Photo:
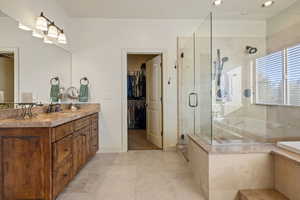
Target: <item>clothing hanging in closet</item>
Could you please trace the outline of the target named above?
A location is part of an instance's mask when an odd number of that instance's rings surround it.
[[[128,77],[127,81],[128,89],[128,128],[131,129],[146,129],[146,75],[145,77],[146,64],[142,64],[141,67],[140,71],[130,72],[128,72]]]
[[[129,73],[127,82],[128,88],[128,97],[129,99],[144,98],[146,97],[146,78],[143,71],[136,71],[138,72],[133,72]]]
[[[128,128],[133,129],[146,129],[146,110],[145,101],[135,100],[129,100],[128,103]]]

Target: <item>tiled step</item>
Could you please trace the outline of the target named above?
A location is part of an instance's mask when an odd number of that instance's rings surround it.
[[[261,190],[241,190],[239,193],[239,200],[289,200],[289,199],[279,192],[275,190],[269,189],[263,189]]]

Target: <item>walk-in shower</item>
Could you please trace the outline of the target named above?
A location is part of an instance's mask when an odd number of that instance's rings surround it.
[[[242,29],[237,28],[241,21],[235,20],[217,20],[215,14],[210,14],[191,37],[179,38],[178,49],[178,55],[185,55],[179,58],[179,100],[179,134],[190,134],[196,136],[206,143],[217,145],[249,143],[267,143],[279,141],[300,139],[296,131],[299,127],[295,120],[281,119],[280,111],[284,110],[288,113],[295,113],[298,108],[293,109],[272,104],[272,102],[286,102],[290,99],[280,101],[284,96],[289,94],[287,90],[284,94],[284,87],[291,88],[300,83],[296,82],[291,85],[283,78],[288,69],[281,72],[281,68],[288,65],[288,56],[295,56],[297,48],[292,47],[289,54],[288,50],[275,52],[283,47],[275,44],[279,42],[275,36],[266,37],[266,23],[260,22],[241,24]],[[290,66],[295,65],[294,59],[290,59]],[[290,73],[299,69],[295,67]],[[296,75],[290,75],[292,79]]]

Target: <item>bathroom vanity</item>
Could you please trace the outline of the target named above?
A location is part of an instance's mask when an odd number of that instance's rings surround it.
[[[84,109],[72,112],[68,111],[60,113],[53,113],[49,114],[43,113],[34,118],[25,120],[7,119],[0,120],[0,200],[54,200],[64,189],[67,185],[76,175],[83,166],[95,155],[99,148],[98,137],[98,115],[99,109],[91,108],[93,109]]]

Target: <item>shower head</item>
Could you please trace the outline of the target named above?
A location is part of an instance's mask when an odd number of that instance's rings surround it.
[[[229,58],[227,57],[223,57],[222,59],[222,63],[228,62],[229,60]]]
[[[258,50],[256,47],[246,46],[246,52],[250,55],[256,54]]]

